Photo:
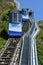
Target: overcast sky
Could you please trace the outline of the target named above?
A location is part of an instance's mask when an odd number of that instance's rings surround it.
[[[33,10],[34,12],[34,17],[36,21],[43,20],[43,0],[16,0],[20,2],[20,8],[28,8]]]

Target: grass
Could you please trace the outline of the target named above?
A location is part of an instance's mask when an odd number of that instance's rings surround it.
[[[3,48],[7,40],[4,39],[0,37],[0,50]]]

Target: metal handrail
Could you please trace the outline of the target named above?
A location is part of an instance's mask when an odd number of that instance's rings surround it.
[[[31,34],[31,53],[30,54],[31,54],[31,57],[30,58],[31,58],[31,65],[38,65],[38,59],[37,58],[36,42],[35,39],[36,39],[36,37],[39,31],[39,29],[36,23],[35,24],[32,34]],[[36,28],[37,28],[37,29]],[[36,29],[36,30],[35,29]]]

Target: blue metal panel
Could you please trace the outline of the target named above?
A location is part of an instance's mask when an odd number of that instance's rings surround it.
[[[22,21],[26,21],[26,22],[30,19],[23,18]]]
[[[28,21],[29,19],[28,15],[22,15],[22,21]]]
[[[11,22],[13,23],[9,23],[9,36],[22,36],[22,22]]]
[[[9,36],[22,36],[22,32],[21,32],[9,31]]]

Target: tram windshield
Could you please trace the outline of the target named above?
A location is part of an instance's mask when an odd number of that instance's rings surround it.
[[[15,12],[11,13],[10,12],[9,21],[10,22],[21,22],[22,21],[22,17],[21,13]]]

